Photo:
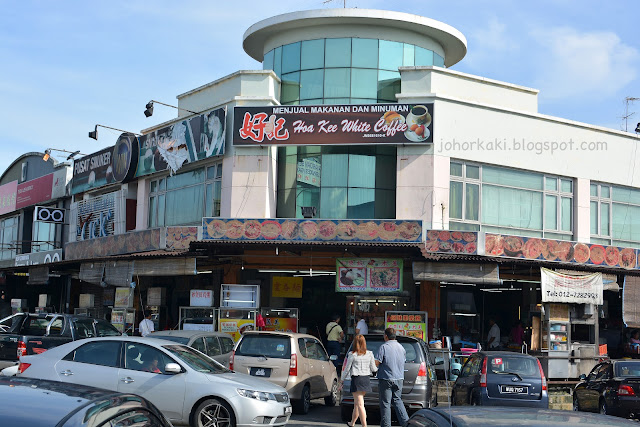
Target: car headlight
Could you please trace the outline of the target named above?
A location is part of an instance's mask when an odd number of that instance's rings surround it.
[[[250,398],[263,401],[267,401],[271,400],[276,401],[276,396],[272,393],[243,389],[237,389],[238,394],[244,397]]]

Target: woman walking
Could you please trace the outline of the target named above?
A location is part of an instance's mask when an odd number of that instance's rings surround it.
[[[370,382],[370,375],[377,371],[374,357],[372,352],[366,350],[366,341],[363,335],[357,334],[353,342],[352,351],[348,354],[347,363],[341,377],[341,387],[347,375],[351,375],[351,383],[350,390],[354,399],[354,405],[351,422],[346,424],[350,427],[353,427],[359,418],[363,427],[367,427],[366,412],[364,404],[364,395],[372,390]]]

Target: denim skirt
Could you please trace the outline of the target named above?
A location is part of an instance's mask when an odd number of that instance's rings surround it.
[[[369,376],[351,376],[350,393],[359,392],[371,392],[372,390]]]

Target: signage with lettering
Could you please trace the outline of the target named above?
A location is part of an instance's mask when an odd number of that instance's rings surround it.
[[[135,135],[128,133],[123,133],[120,136],[113,150],[113,177],[116,182],[125,182],[134,177],[137,166],[138,154],[138,143]]]
[[[385,328],[394,328],[397,335],[410,336],[415,337],[422,340],[427,341],[427,312],[399,311],[387,311],[385,314]]]
[[[233,144],[237,146],[280,145],[396,144],[423,144],[433,142],[433,119],[434,107],[433,103],[416,105],[412,104],[319,105],[305,105],[250,107],[234,107],[234,123]]]
[[[139,148],[139,159],[135,176],[139,177],[160,171],[170,170],[172,174],[176,172],[185,164],[214,156],[219,156],[224,154],[226,123],[226,107],[209,111],[189,119],[179,121],[138,138]]]
[[[190,292],[190,306],[195,307],[209,307],[213,306],[213,290],[200,290],[192,289]]]
[[[298,162],[297,169],[297,182],[303,183],[311,185],[315,187],[320,187],[321,170],[321,166],[320,161],[315,158],[303,158],[302,161]]]
[[[18,184],[17,188],[16,209],[20,209],[31,205],[52,199],[53,173],[35,179]]]
[[[62,249],[56,249],[51,251],[35,252],[29,253],[16,255],[15,262],[15,266],[28,266],[33,265],[46,264],[54,262],[58,262],[62,260]]]
[[[303,281],[302,277],[290,277],[274,276],[272,279],[272,297],[301,298],[302,298],[302,291]]]
[[[86,240],[101,237],[109,236],[114,234],[114,224],[116,204],[116,193],[114,192],[90,199],[77,202],[77,225],[76,240]]]

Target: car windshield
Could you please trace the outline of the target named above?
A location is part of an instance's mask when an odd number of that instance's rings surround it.
[[[640,377],[640,361],[625,361],[623,362],[617,362],[615,365],[615,377]]]
[[[492,372],[498,374],[515,374],[523,376],[529,376],[540,375],[539,368],[535,359],[527,357],[511,356],[505,355],[507,356],[489,356],[489,365]]]
[[[189,347],[180,345],[168,345],[163,347],[191,368],[199,372],[206,373],[212,373],[216,374],[232,372],[214,360],[203,354]]]
[[[189,338],[177,336],[165,335],[159,335],[154,333],[150,336],[156,339],[162,339],[172,341],[181,344],[187,345],[189,341]]]
[[[397,341],[404,347],[406,354],[406,363],[419,363],[423,362],[421,354],[420,345],[417,341],[409,340],[406,341],[401,338]],[[383,337],[378,338],[380,339],[368,338],[366,342],[367,350],[373,352],[374,357],[376,357],[378,353],[379,348],[384,342]],[[351,346],[348,350],[351,351]]]
[[[235,354],[237,355],[254,357],[261,356],[268,358],[272,358],[287,359],[291,358],[290,338],[288,336],[274,335],[266,335],[251,334],[243,336],[236,350]]]

